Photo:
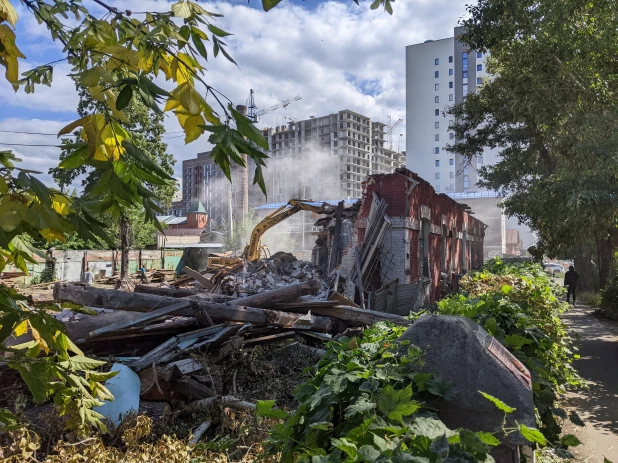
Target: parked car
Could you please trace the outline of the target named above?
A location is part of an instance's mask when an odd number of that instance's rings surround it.
[[[544,265],[544,270],[549,274],[553,276],[557,276],[557,275],[565,272],[564,268],[562,265],[554,263],[547,263],[545,264]]]

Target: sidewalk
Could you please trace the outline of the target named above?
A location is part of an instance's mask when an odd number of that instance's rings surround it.
[[[610,328],[609,322],[605,322],[592,315],[592,308],[578,305],[562,317],[572,330],[580,336],[579,351],[580,359],[575,361],[574,365],[582,377],[590,382],[590,389],[566,394],[569,405],[575,409],[587,427],[569,427],[568,432],[577,435],[584,445],[569,448],[578,460],[590,463],[604,463],[604,457],[614,463],[618,463],[618,337]]]

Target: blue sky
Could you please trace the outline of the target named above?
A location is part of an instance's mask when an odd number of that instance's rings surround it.
[[[202,3],[206,9],[224,14],[217,24],[234,35],[228,38],[229,50],[238,63],[238,68],[220,58],[209,61],[206,74],[209,84],[222,91],[236,104],[244,104],[251,88],[284,100],[300,94],[302,99],[289,105],[285,110],[274,111],[262,117],[258,126],[283,125],[286,115],[302,119],[346,109],[350,109],[384,122],[390,114],[394,120],[405,119],[405,46],[426,40],[450,36],[456,23],[465,11],[465,2],[457,0],[411,0],[393,3],[395,11],[392,17],[380,10],[372,11],[366,1],[357,6],[353,1],[285,0],[268,13],[262,12],[260,1],[252,0],[248,3],[244,1]],[[54,144],[54,136],[9,133],[5,131],[54,133],[74,118],[78,99],[65,61],[55,67],[53,88],[38,87],[33,95],[27,95],[21,90],[16,94],[5,81],[0,78],[0,150],[12,149],[24,159],[24,166],[45,172],[41,179],[51,185],[47,169],[57,164],[59,149],[52,147],[7,146],[7,143],[34,144]],[[20,15],[17,27],[18,45],[27,58],[20,63],[20,71],[61,58],[61,45],[51,42],[47,32],[17,0],[11,0]],[[176,156],[178,173],[182,161],[210,148],[204,138],[187,145],[174,134],[168,134],[169,152]],[[130,8],[134,11],[167,11],[171,3],[163,0],[110,1],[120,9]],[[271,107],[277,101],[258,93],[255,99],[259,108]],[[165,123],[167,132],[177,132],[179,128],[174,117],[168,117]],[[93,8],[93,1],[83,0],[86,7]]]

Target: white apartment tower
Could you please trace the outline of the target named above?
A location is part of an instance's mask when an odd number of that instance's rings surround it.
[[[497,162],[498,149],[488,150],[468,163],[460,155],[446,151],[444,146],[455,143],[455,135],[452,129],[453,118],[444,114],[445,109],[465,98],[468,93],[475,92],[486,76],[486,55],[469,48],[457,39],[463,31],[463,27],[455,27],[454,37],[437,40],[430,40],[406,47],[406,166],[431,183],[437,192],[444,193],[471,206],[477,217],[488,226],[484,242],[484,258],[490,258],[503,255],[506,251],[505,217],[499,205],[500,199],[495,192],[486,190],[478,186],[478,169],[485,164],[493,164]]]
[[[456,39],[462,32],[461,26],[454,29],[454,37],[411,45],[406,48],[406,112],[407,116],[406,133],[406,143],[407,167],[432,183],[437,192],[454,193],[480,192],[484,189],[477,186],[477,168],[486,163],[496,163],[496,150],[488,150],[469,165],[464,165],[462,158],[446,151],[443,147],[454,142],[455,133],[451,130],[452,118],[444,116],[443,112],[449,106],[457,102],[481,85],[486,74],[486,58],[482,53],[471,50]]]

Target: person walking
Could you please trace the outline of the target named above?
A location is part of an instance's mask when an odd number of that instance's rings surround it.
[[[575,271],[573,266],[570,266],[568,271],[565,273],[564,282],[564,286],[567,287],[567,303],[569,303],[570,296],[572,295],[573,302],[573,306],[575,306],[576,294],[576,290],[577,282],[579,278],[579,274]]]
[[[140,275],[142,284],[143,283],[147,283],[146,270],[145,266],[143,264],[140,270]]]
[[[91,286],[94,280],[94,276],[92,272],[90,270],[90,266],[86,267],[86,270],[83,275],[82,281],[85,286]]]

